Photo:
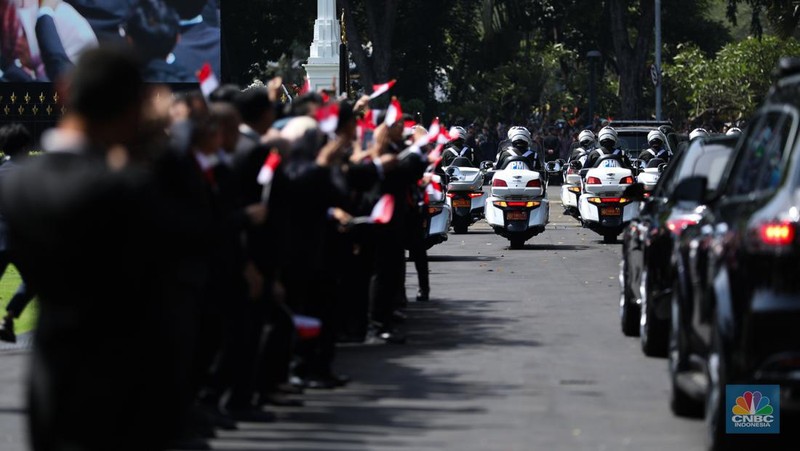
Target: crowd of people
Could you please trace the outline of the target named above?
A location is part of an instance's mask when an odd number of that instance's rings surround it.
[[[44,133],[35,148],[43,152],[26,157],[31,138],[20,125],[2,127],[0,145],[10,159],[0,167],[0,263],[15,263],[23,278],[25,299],[9,304],[2,331],[13,338],[13,320],[33,292],[40,303],[29,377],[28,412],[33,450],[94,450],[201,449],[216,428],[234,428],[239,421],[273,421],[269,405],[298,405],[303,389],[334,389],[348,382],[348,377],[334,371],[335,344],[340,341],[403,344],[406,339],[400,327],[406,302],[406,249],[411,251],[420,279],[417,302],[430,299],[425,245],[425,184],[436,161],[428,131],[395,111],[377,111],[367,138],[360,133],[368,98],[353,102],[311,92],[284,106],[277,101],[281,80],[245,90],[224,84],[205,98],[200,92],[171,93],[168,88],[144,84],[137,62],[114,50],[96,49],[84,53],[64,86],[65,115],[56,127]]]

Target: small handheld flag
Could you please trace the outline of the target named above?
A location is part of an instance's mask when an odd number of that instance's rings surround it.
[[[199,81],[201,90],[204,97],[207,99],[213,91],[217,89],[220,85],[220,84],[209,63],[205,63],[197,73],[197,77]]]
[[[373,87],[373,93],[369,97],[370,100],[374,99],[387,92],[396,84],[396,80],[392,80],[387,83],[375,85]]]

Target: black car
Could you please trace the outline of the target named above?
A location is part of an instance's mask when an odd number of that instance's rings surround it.
[[[611,122],[610,126],[614,128],[618,135],[618,141],[617,146],[622,149],[631,160],[637,160],[641,152],[649,147],[647,139],[648,134],[653,130],[659,130],[668,138],[665,144],[673,153],[677,152],[679,143],[677,135],[672,127],[670,122],[664,121],[652,121],[618,120]]]
[[[675,190],[674,197],[679,201],[705,202],[709,206],[700,213],[698,223],[687,228],[676,245],[673,258],[677,274],[671,305],[672,316],[669,349],[672,386],[671,404],[675,413],[685,415],[700,413],[704,405],[711,449],[726,449],[737,435],[726,435],[726,422],[730,417],[726,407],[725,386],[731,384],[780,384],[780,413],[800,411],[800,249],[797,230],[800,219],[800,151],[796,150],[799,119],[800,66],[786,65],[788,74],[779,80],[740,141],[719,189],[709,194],[706,178],[686,179]]]
[[[674,241],[686,226],[697,221],[699,211],[704,205],[691,202],[677,202],[671,197],[675,188],[682,180],[698,176],[708,177],[710,188],[716,187],[736,143],[736,138],[720,137],[696,141],[686,150],[678,154],[662,175],[651,196],[643,201],[639,216],[624,230],[620,280],[621,284],[620,311],[621,324],[623,333],[630,336],[640,335],[643,353],[650,356],[664,356],[667,350],[673,270],[670,264]]]

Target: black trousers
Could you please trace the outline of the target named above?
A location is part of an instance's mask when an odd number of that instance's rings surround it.
[[[389,328],[393,327],[393,312],[397,305],[397,300],[404,298],[405,252],[402,235],[393,234],[390,230],[379,232],[375,244],[375,250],[374,271],[371,282],[370,291],[370,319],[380,327]]]
[[[29,287],[26,283],[24,275],[20,274],[22,281],[6,308],[7,312],[15,318],[19,318],[21,314],[30,302],[35,296],[34,292]],[[0,278],[4,275],[7,268],[11,263],[11,259],[9,253],[6,251],[0,251]]]

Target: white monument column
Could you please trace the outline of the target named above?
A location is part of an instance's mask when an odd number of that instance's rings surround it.
[[[314,40],[310,48],[310,57],[305,67],[309,81],[311,91],[316,92],[322,89],[331,89],[335,79],[335,92],[338,92],[339,80],[339,63],[340,59],[339,46],[341,41],[339,21],[336,16],[336,0],[318,0],[318,16],[314,28]]]

